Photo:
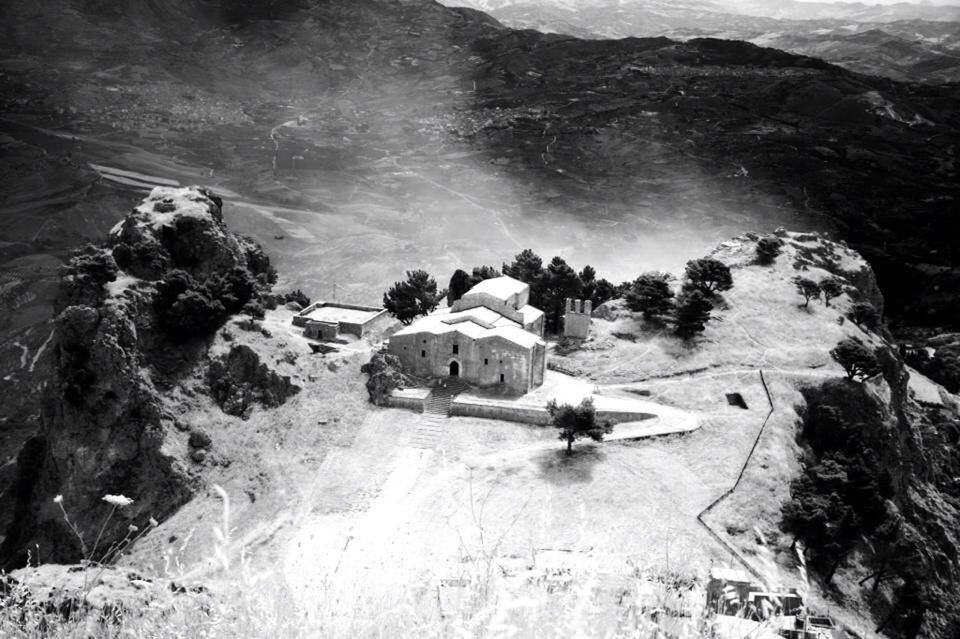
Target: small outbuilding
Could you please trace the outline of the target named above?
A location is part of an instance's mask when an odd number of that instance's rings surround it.
[[[293,319],[293,325],[304,328],[304,335],[309,338],[324,341],[336,341],[342,339],[341,335],[351,335],[357,338],[362,338],[376,332],[385,330],[393,321],[388,312],[383,308],[332,302],[318,301],[299,312]]]

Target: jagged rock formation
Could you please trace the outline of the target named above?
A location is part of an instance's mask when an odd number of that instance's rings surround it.
[[[40,566],[32,566],[14,571],[0,582],[0,594],[9,595],[26,616],[35,611],[45,611],[63,616],[83,617],[87,615],[106,625],[142,615],[148,609],[169,611],[182,596],[206,597],[203,588],[194,586],[188,589],[169,579],[151,578],[132,570],[113,567],[90,567],[83,569],[73,566],[47,564]]]
[[[406,378],[402,372],[402,366],[399,358],[385,351],[381,351],[374,354],[370,361],[361,367],[361,371],[368,375],[366,385],[371,403],[380,406],[387,406],[390,395],[394,390],[406,384]]]
[[[116,512],[103,530],[98,556],[124,534],[131,523],[141,525],[151,517],[162,520],[189,499],[198,480],[182,457],[172,451],[167,441],[175,432],[177,409],[163,393],[204,363],[208,332],[270,285],[273,275],[267,259],[257,245],[228,231],[223,221],[220,199],[202,188],[157,189],[114,229],[104,248],[89,246],[77,252],[65,271],[56,305],[56,326],[53,342],[55,373],[43,397],[42,430],[22,450],[16,483],[10,494],[17,511],[3,544],[0,559],[5,566],[25,564],[27,548],[39,562],[72,562],[94,552],[89,546],[111,507],[100,500],[104,494],[123,494],[135,501]],[[282,402],[291,389],[289,380],[277,380],[261,365],[256,374],[280,389],[270,402]],[[66,523],[52,497],[61,494],[77,530],[85,535],[86,548]],[[163,317],[168,305],[195,324],[181,323],[173,330]],[[246,388],[259,381],[243,379]],[[177,289],[184,281],[194,288]]]
[[[215,400],[227,414],[247,417],[255,402],[267,407],[275,407],[281,405],[290,396],[298,392],[301,388],[291,383],[289,376],[279,376],[265,365],[254,350],[245,345],[237,345],[232,347],[227,354],[212,361],[208,373],[208,382]]]

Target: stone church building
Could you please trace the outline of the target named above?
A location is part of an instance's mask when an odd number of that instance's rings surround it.
[[[423,377],[455,377],[474,385],[484,387],[499,387],[510,392],[523,394],[542,384],[546,365],[546,345],[543,339],[544,317],[543,312],[529,305],[529,286],[512,278],[504,276],[481,281],[449,308],[440,309],[395,333],[389,340],[389,352],[397,356],[409,373]]]

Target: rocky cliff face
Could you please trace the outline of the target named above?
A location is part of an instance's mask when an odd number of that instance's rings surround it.
[[[270,263],[255,244],[230,232],[224,225],[220,199],[201,188],[157,189],[114,229],[104,247],[87,246],[76,254],[65,271],[55,306],[54,375],[43,397],[42,428],[20,454],[17,482],[8,496],[15,504],[16,514],[2,547],[2,562],[7,565],[24,564],[28,548],[35,562],[67,562],[103,552],[134,523],[141,525],[150,518],[163,519],[190,498],[198,478],[169,439],[176,432],[177,410],[163,394],[205,363],[206,339],[212,327],[253,299],[271,283]],[[134,502],[119,510],[104,528],[97,551],[92,547],[100,525],[112,507],[101,500],[104,494],[123,494]],[[52,498],[62,494],[77,532],[71,530]],[[164,320],[165,312],[188,318],[174,326]],[[188,282],[187,291],[173,286]]]

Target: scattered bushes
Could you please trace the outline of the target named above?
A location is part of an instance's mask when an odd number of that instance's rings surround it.
[[[299,289],[284,294],[276,295],[275,297],[277,304],[286,304],[292,302],[299,304],[301,308],[305,308],[311,304],[311,299]]]

